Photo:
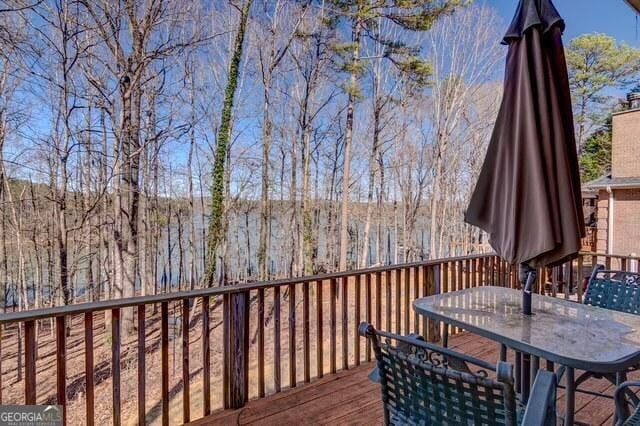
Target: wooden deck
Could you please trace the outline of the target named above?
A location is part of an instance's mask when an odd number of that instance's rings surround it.
[[[310,384],[304,385],[262,399],[250,401],[243,409],[219,411],[192,424],[199,425],[247,425],[251,424],[270,425],[303,424],[308,425],[334,424],[345,425],[367,425],[382,424],[382,409],[378,385],[369,381],[367,377],[374,364],[365,364],[358,367],[327,376]],[[594,425],[611,424],[614,407],[612,400],[578,393],[576,397],[576,421],[585,424]],[[450,346],[458,350],[493,362],[497,361],[499,355],[497,343],[468,333],[464,333],[450,338]],[[604,380],[592,379],[585,385],[585,389],[612,394],[614,387]],[[564,398],[562,389],[558,390],[558,410],[564,410]]]

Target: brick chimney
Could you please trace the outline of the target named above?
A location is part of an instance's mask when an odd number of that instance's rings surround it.
[[[613,115],[612,160],[612,178],[640,177],[640,86],[627,95],[628,105],[628,109],[620,112]]]

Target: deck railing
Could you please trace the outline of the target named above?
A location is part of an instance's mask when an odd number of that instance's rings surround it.
[[[415,332],[434,342],[440,339],[440,325],[419,316],[411,309],[411,301],[418,297],[489,284],[517,288],[517,269],[493,255],[473,255],[314,276],[98,302],[0,315],[0,403],[55,403],[65,406],[65,418],[80,416],[88,425],[110,417],[116,425],[137,420],[140,425],[159,417],[165,425],[181,411],[184,423],[209,414],[216,408],[240,408],[251,398],[260,398],[372,360],[371,346],[358,336],[358,322],[365,320],[382,329],[404,334]],[[598,263],[622,269],[637,266],[638,258],[585,253],[576,261],[539,273],[537,290],[548,294],[581,300],[590,265]],[[13,362],[19,363],[24,358],[24,378],[15,372]],[[54,320],[56,325],[47,333],[47,325]],[[100,406],[102,413],[96,413],[96,401]],[[24,349],[20,346],[23,329]]]
[[[582,250],[589,251],[589,252],[597,250],[597,227],[585,227],[585,236],[582,240]]]

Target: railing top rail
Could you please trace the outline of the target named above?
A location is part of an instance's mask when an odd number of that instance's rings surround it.
[[[483,258],[494,256],[494,253],[488,253],[437,259],[409,263],[389,265],[310,276],[289,278],[270,281],[247,283],[225,286],[151,295],[84,303],[0,314],[0,325],[17,322],[37,320],[61,316],[81,314],[88,312],[100,311],[193,298],[207,296],[217,296],[247,291],[277,287],[316,281],[340,278],[414,267],[429,266],[450,262]]]
[[[582,256],[586,256],[607,257],[615,259],[620,259],[633,260],[640,261],[640,256],[623,255],[599,253],[595,252],[584,251],[579,253]]]

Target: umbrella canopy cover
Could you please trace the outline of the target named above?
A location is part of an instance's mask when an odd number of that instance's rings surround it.
[[[512,23],[502,42],[508,45],[503,99],[481,172],[465,216],[465,221],[488,232],[490,243],[499,255],[512,264],[526,263],[532,266],[551,266],[573,258],[578,254],[585,231],[582,209],[580,180],[567,69],[562,41],[564,22],[550,0],[521,0]]]

